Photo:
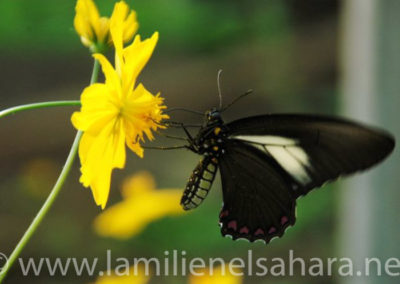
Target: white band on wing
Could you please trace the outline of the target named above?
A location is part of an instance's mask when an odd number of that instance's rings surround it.
[[[297,144],[297,140],[284,137],[267,135],[266,136],[240,135],[232,137],[234,139],[238,139],[246,142],[250,145],[272,156],[280,165],[288,173],[295,179],[302,184],[305,185],[312,181],[306,169],[311,169],[309,158],[306,152]]]

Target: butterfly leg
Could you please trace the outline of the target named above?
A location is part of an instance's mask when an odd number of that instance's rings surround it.
[[[188,141],[188,139],[184,137],[169,135],[165,134],[161,132],[157,132],[157,134],[159,134],[161,136],[172,139],[180,140],[184,141]]]
[[[194,139],[186,127],[182,124],[181,126],[184,131],[188,137],[188,138],[190,142],[194,141]]]
[[[186,141],[189,142],[189,145],[185,146],[185,148],[189,149],[195,152],[197,152],[197,149],[195,145],[195,140],[187,128],[190,127],[201,127],[201,125],[189,125],[178,122],[171,121],[167,121],[167,122],[166,126],[182,128],[187,136],[187,137]]]
[[[147,149],[163,150],[167,150],[182,149],[189,149],[189,146],[185,145],[181,145],[179,146],[172,146],[168,147],[158,146],[142,146],[142,148]]]
[[[199,128],[203,126],[200,124],[184,124],[180,122],[171,121],[167,121],[162,125],[169,127],[181,128],[182,126],[186,127],[190,127]]]
[[[182,123],[178,122],[169,121],[166,123],[170,123],[171,124],[167,126],[170,126],[175,127],[182,128],[187,136],[191,144],[194,140],[194,139],[190,133],[187,128],[190,127],[201,127],[201,125],[186,125]]]

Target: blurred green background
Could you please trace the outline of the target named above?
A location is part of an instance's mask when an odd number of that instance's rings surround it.
[[[346,27],[341,20],[344,15],[346,1],[330,0],[249,0],[245,1],[219,0],[137,0],[128,2],[138,12],[139,32],[145,38],[156,30],[160,31],[160,40],[154,55],[140,77],[145,86],[154,93],[161,91],[168,107],[186,107],[204,111],[218,104],[216,77],[218,69],[223,69],[222,80],[223,100],[227,102],[251,88],[255,93],[228,110],[224,118],[228,121],[250,115],[281,112],[334,114],[341,112],[345,96],[340,91],[341,50],[345,48],[340,36]],[[144,232],[128,241],[121,241],[98,237],[92,229],[92,221],[100,211],[95,205],[90,192],[79,184],[79,166],[78,162],[55,205],[23,253],[23,257],[105,257],[106,249],[112,249],[114,257],[163,257],[165,250],[186,250],[188,257],[222,257],[227,260],[239,256],[246,257],[248,249],[253,249],[256,257],[287,257],[291,248],[297,257],[335,257],[341,245],[341,222],[347,221],[340,218],[341,202],[346,196],[340,195],[340,183],[329,185],[298,201],[297,222],[283,237],[266,246],[259,243],[252,244],[221,237],[218,225],[218,215],[221,204],[221,190],[219,177],[215,182],[211,194],[203,204],[191,214],[179,217],[168,217],[149,225]],[[47,100],[78,99],[81,91],[89,83],[92,61],[73,29],[74,1],[29,0],[1,0],[0,5],[0,109],[20,104]],[[74,108],[60,108],[26,112],[0,120],[0,251],[9,254],[44,201],[62,166],[74,137],[74,130],[70,122],[70,116]],[[114,171],[109,205],[119,202],[121,198],[119,188],[124,178],[140,170],[147,170],[154,174],[159,188],[183,188],[199,157],[187,151],[164,152],[147,150],[143,161],[130,153],[126,169]],[[6,283],[86,283],[95,280],[87,276],[50,278],[47,274],[37,277],[23,277],[17,266],[10,274]],[[246,277],[245,283],[269,283],[274,284],[297,283],[339,283],[344,280],[334,277],[298,277],[294,277]],[[187,283],[186,278],[161,277],[152,279],[152,283]],[[115,1],[97,0],[101,13],[109,16]],[[385,124],[379,119],[367,121],[395,131],[399,115]],[[398,202],[394,202],[392,211],[390,228],[399,226]],[[199,117],[176,112],[173,117],[177,121],[197,122]],[[391,98],[398,96],[399,87],[397,82],[384,100],[388,106],[393,105]],[[399,158],[395,152],[397,161],[383,167],[393,173],[386,178],[399,179],[395,174]],[[398,236],[398,229],[383,246],[395,245]],[[160,137],[154,145],[170,145],[175,143]],[[369,101],[359,100],[358,108],[369,105]],[[346,111],[348,115],[361,121],[356,112]],[[388,228],[378,228],[385,236]],[[396,48],[390,48],[388,55],[396,52]],[[394,20],[392,31],[399,27]],[[371,241],[382,243],[378,236]],[[399,257],[398,248],[393,256]],[[170,133],[179,134],[174,129]]]

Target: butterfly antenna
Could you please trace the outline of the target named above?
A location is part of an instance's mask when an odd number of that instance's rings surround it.
[[[218,72],[217,77],[217,85],[218,89],[219,101],[219,109],[222,110],[222,95],[221,90],[220,81],[222,70],[221,68]]]
[[[247,91],[243,94],[235,98],[235,99],[222,109],[221,108],[221,112],[225,111],[226,110],[236,103],[237,102],[243,98],[247,96],[253,92],[253,90],[251,89]]]

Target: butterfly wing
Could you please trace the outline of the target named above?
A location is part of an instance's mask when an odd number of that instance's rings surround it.
[[[225,152],[219,160],[223,190],[223,196],[224,204],[220,214],[221,231],[223,235],[231,235],[233,239],[244,238],[253,241],[259,239],[263,240],[268,243],[273,237],[282,236],[286,228],[295,223],[295,199],[292,195],[291,188],[291,179],[275,160],[256,148],[239,141],[228,141],[224,148]]]
[[[326,182],[335,179],[341,175],[349,174],[368,168],[384,159],[394,148],[395,141],[388,133],[345,120],[331,117],[300,115],[263,115],[237,120],[226,125],[230,139],[242,142],[258,150],[278,163],[288,175],[293,184],[292,188],[296,197],[307,194],[312,189],[320,186]]]

